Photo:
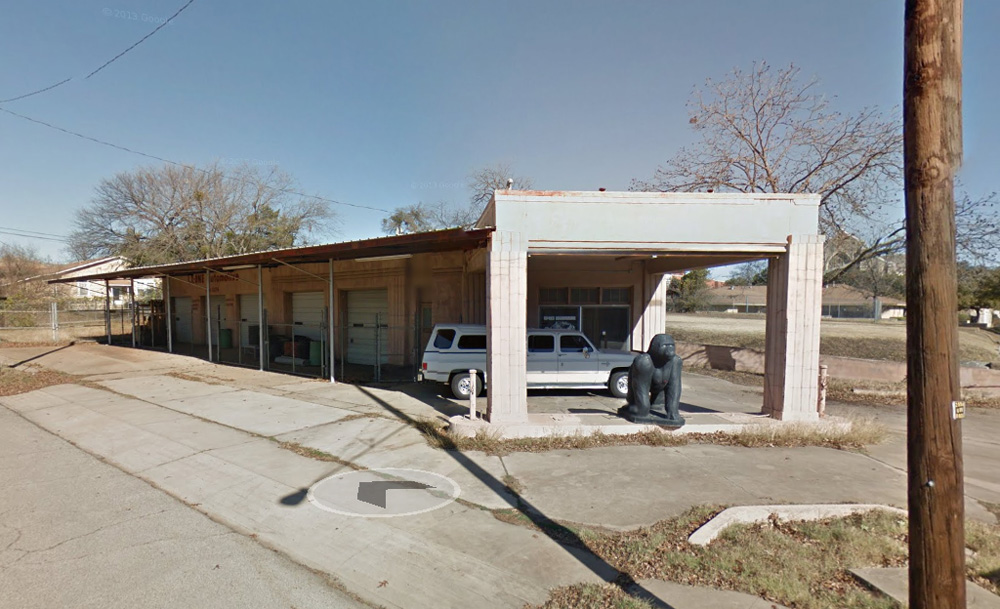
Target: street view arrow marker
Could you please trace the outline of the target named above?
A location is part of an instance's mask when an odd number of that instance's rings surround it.
[[[421,490],[436,487],[416,481],[399,480],[401,481],[384,481],[362,482],[358,484],[357,500],[386,509],[387,491],[392,490],[406,489],[410,490],[414,489]]]

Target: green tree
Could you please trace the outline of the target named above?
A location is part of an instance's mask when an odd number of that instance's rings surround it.
[[[725,283],[729,286],[750,286],[767,285],[768,269],[768,265],[767,261],[761,260],[755,261],[748,261],[737,266],[735,271]]]
[[[691,312],[704,310],[708,307],[709,298],[707,282],[709,273],[708,269],[698,269],[687,272],[680,278],[673,278],[668,289],[674,303],[675,310],[682,312]]]
[[[325,202],[293,196],[294,181],[276,168],[246,165],[225,171],[217,164],[199,167],[169,165],[140,168],[101,181],[91,202],[76,212],[75,229],[70,236],[70,251],[80,259],[111,255],[123,256],[135,265],[158,264],[290,247],[307,242],[311,234],[331,226],[334,216]]]

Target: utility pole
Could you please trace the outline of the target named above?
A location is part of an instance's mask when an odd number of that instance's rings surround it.
[[[964,500],[960,413],[954,402],[959,399],[955,235],[954,174],[961,161],[961,80],[962,0],[907,0],[905,5],[904,114],[904,160],[907,238],[907,330],[909,566],[909,606],[914,609],[956,609],[965,607]]]

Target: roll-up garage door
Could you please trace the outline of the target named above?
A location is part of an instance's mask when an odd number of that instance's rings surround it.
[[[388,290],[360,290],[347,292],[347,363],[374,365],[378,351],[380,363],[388,363]],[[376,351],[376,333],[378,337],[378,348]],[[378,319],[380,327],[376,329],[376,319]]]
[[[180,343],[191,343],[193,339],[192,326],[192,297],[176,297],[172,298],[173,304],[174,325],[176,334],[176,340]]]
[[[258,294],[242,294],[240,297],[240,329],[241,345],[246,346],[255,346],[258,336],[255,332],[252,340],[250,334],[250,326],[255,326],[259,328],[260,317],[259,313]]]
[[[292,294],[292,313],[295,336],[306,336],[312,339],[320,339],[323,332],[324,312],[324,292],[298,292]]]

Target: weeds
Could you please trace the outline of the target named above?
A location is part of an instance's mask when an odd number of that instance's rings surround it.
[[[896,606],[894,601],[865,589],[847,570],[862,567],[898,567],[907,565],[907,523],[905,517],[877,510],[862,514],[817,521],[784,521],[774,516],[765,523],[732,526],[705,548],[688,544],[687,537],[722,509],[716,506],[695,507],[680,516],[627,532],[588,531],[582,536],[589,550],[623,573],[619,581],[651,579],[744,592],[791,607],[806,609],[888,609]],[[1000,527],[969,520],[966,526],[967,545],[975,552],[966,564],[969,578],[996,594],[1000,582]],[[631,601],[619,587],[582,585],[554,589],[544,609],[646,606],[615,604]],[[523,519],[510,518],[509,522],[523,523]]]
[[[0,396],[9,396],[41,389],[50,386],[71,383],[75,383],[77,379],[71,375],[51,370],[34,367],[23,369],[0,366]]]

